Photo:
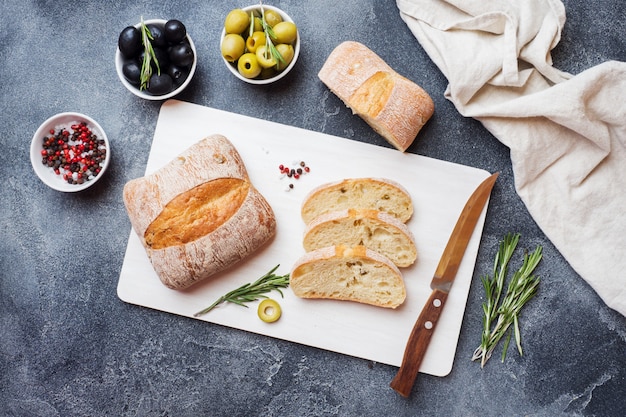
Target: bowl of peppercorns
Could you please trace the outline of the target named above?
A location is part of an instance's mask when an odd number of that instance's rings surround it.
[[[103,176],[110,162],[110,148],[108,139],[103,129],[95,120],[81,113],[65,112],[52,116],[39,126],[32,139],[30,153],[31,163],[35,172],[44,183],[55,190],[63,192],[75,192],[83,190],[91,186]]]

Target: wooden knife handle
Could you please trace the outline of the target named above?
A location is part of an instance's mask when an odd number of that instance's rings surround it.
[[[393,389],[405,397],[408,397],[411,392],[413,386],[437,323],[448,295],[448,293],[435,289],[430,296],[418,318],[413,328],[408,340],[400,368],[390,385]]]

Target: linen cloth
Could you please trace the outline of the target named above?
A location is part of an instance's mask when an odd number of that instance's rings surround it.
[[[479,120],[493,135],[510,149],[516,190],[536,222],[577,273],[590,284],[608,306],[626,316],[626,63],[615,61],[605,62],[574,76],[553,67],[550,52],[558,44],[566,18],[564,5],[559,0],[396,0],[401,16],[424,49],[449,81],[444,97],[452,101],[461,115]]]

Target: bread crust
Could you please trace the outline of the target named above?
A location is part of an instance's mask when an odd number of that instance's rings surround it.
[[[363,177],[365,178],[350,178],[331,182],[320,185],[311,190],[305,197],[301,206],[301,216],[306,224],[310,223],[315,218],[322,214],[345,209],[373,209],[391,214],[405,223],[413,216],[413,206],[410,194],[402,185],[392,180],[384,178]],[[381,195],[376,195],[376,190],[384,190]],[[389,199],[393,195],[394,199]],[[401,208],[394,206],[403,206]]]
[[[331,53],[318,74],[321,81],[349,107],[353,113],[361,117],[378,133],[397,149],[403,152],[411,145],[419,132],[434,112],[434,103],[426,91],[415,83],[399,74],[377,55],[363,44],[352,41],[345,41],[337,46]]]
[[[180,290],[199,282],[247,257],[274,236],[276,225],[275,216],[268,202],[251,184],[243,161],[232,143],[222,135],[212,135],[196,143],[153,174],[129,181],[124,187],[123,198],[131,224],[138,236],[157,274],[163,283],[170,288]],[[216,223],[207,227],[208,233],[200,236],[194,235],[192,230],[182,230],[181,235],[191,236],[190,242],[173,235],[168,244],[168,236],[163,237],[160,244],[153,247],[152,237],[146,240],[146,231],[164,212],[168,204],[182,196],[190,199],[213,198],[207,194],[192,194],[212,181],[219,181],[226,178],[240,180],[228,182],[232,187],[245,182],[240,205],[232,207],[220,216],[208,217],[203,221]],[[179,205],[169,209],[171,217],[184,216],[178,222],[178,229],[191,229],[198,226],[193,223],[200,214],[197,210],[184,211]],[[161,228],[167,236],[169,230],[167,224]],[[223,198],[229,198],[225,193]]]

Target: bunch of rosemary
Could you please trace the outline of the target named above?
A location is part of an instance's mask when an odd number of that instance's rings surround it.
[[[268,298],[263,294],[276,290],[283,296],[281,288],[287,288],[289,284],[289,273],[281,276],[273,274],[280,265],[277,265],[267,273],[254,282],[245,284],[238,288],[220,297],[212,304],[208,307],[194,314],[194,318],[204,315],[223,302],[229,302],[247,307],[244,303],[258,300],[260,298]]]
[[[538,246],[532,254],[525,253],[522,266],[515,272],[510,280],[504,296],[501,300],[509,263],[520,239],[520,234],[507,234],[501,242],[495,259],[492,277],[486,276],[481,278],[485,292],[486,300],[483,304],[483,328],[480,346],[475,351],[472,357],[472,361],[480,360],[482,368],[492,354],[500,340],[508,333],[503,350],[501,360],[504,361],[512,333],[514,333],[518,351],[522,356],[521,336],[519,328],[519,315],[522,308],[536,293],[539,283],[539,278],[533,275],[534,270],[542,258],[542,247]],[[509,330],[512,325],[513,329]]]
[[[149,29],[144,22],[143,17],[141,17],[140,29],[142,38],[142,43],[144,47],[144,52],[140,77],[140,90],[144,90],[148,88],[149,81],[152,74],[152,62],[154,62],[158,72],[160,75],[160,66],[151,42],[154,38]]]

